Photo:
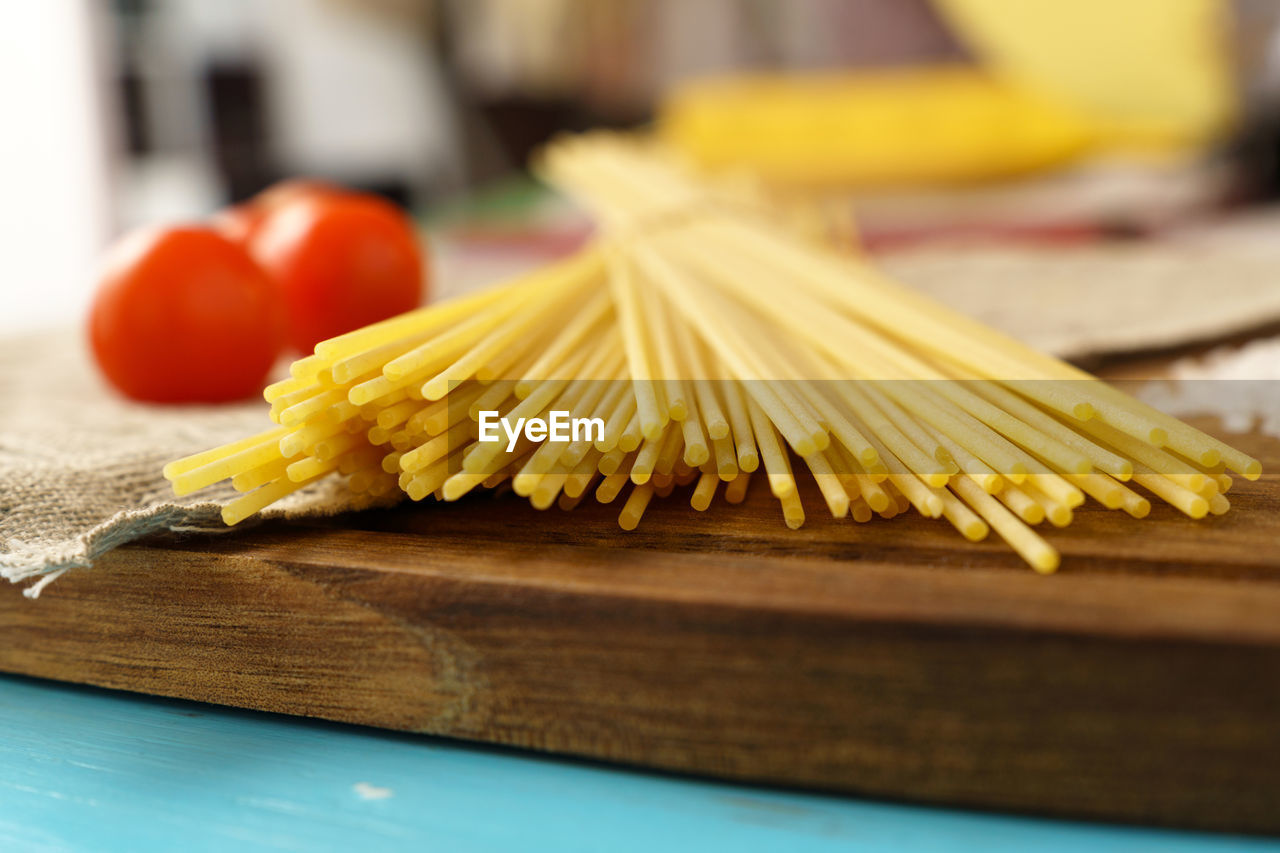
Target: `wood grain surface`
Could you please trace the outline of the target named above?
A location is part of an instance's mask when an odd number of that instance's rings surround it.
[[[1280,481],[1270,475],[1232,489],[1230,514],[1194,523],[1161,503],[1144,522],[1090,505],[1068,529],[1046,531],[1065,556],[1057,576],[1038,577],[998,540],[968,545],[945,523],[911,516],[864,525],[823,515],[820,497],[806,493],[807,527],[789,532],[761,482],[743,505],[697,514],[678,498],[653,503],[639,531],[627,535],[616,526],[617,505],[540,513],[518,499],[489,497],[355,514],[319,524],[273,523],[215,538],[157,538],[110,553],[92,570],[68,574],[34,603],[9,586],[0,590],[0,670],[233,705],[493,742],[702,774],[942,803],[1233,830],[1280,833]],[[1280,472],[1280,442],[1255,436],[1231,439]]]

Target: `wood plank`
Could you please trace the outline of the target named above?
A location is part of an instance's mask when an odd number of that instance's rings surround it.
[[[1161,505],[1145,520],[1083,507],[1071,528],[1047,533],[1064,552],[1064,570],[1050,579],[1035,575],[997,541],[968,545],[945,524],[912,517],[865,525],[823,517],[817,495],[805,495],[811,520],[801,532],[787,531],[762,487],[743,505],[700,515],[675,499],[655,503],[640,530],[628,535],[615,527],[616,506],[539,513],[517,499],[481,497],[446,506],[413,506],[308,524],[265,524],[247,532],[209,539],[166,537],[117,550],[91,571],[69,574],[32,604],[10,588],[0,590],[0,669],[172,696],[487,741],[703,774],[955,804],[1225,829],[1280,832],[1280,482],[1271,476],[1232,489],[1232,513],[1196,523]],[[1280,472],[1280,442],[1255,436],[1236,442]]]

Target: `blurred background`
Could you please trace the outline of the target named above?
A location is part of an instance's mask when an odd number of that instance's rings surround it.
[[[6,5],[0,39],[0,102],[7,107],[0,142],[0,244],[7,261],[0,331],[67,323],[80,316],[91,291],[95,259],[112,237],[137,224],[201,218],[288,175],[316,176],[381,193],[405,205],[433,232],[437,264],[468,251],[497,261],[555,252],[581,238],[588,227],[526,177],[529,153],[559,131],[653,125],[669,142],[709,168],[747,170],[784,201],[822,212],[822,227],[855,222],[840,239],[884,257],[906,280],[965,302],[995,301],[994,312],[1009,311],[1007,288],[993,297],[979,285],[1012,270],[1024,282],[1046,255],[1017,254],[1027,248],[1067,252],[1079,280],[1098,278],[1089,249],[1158,239],[1195,247],[1194,257],[1234,264],[1248,291],[1231,316],[1211,318],[1212,333],[1280,319],[1279,243],[1267,202],[1280,187],[1280,4],[1261,0],[635,0],[49,0]],[[1151,279],[1152,264],[1174,278],[1202,275],[1144,254],[1146,248],[1100,265],[1126,281]],[[1068,356],[1091,349],[1057,327],[1029,334]],[[1170,283],[1156,275],[1156,291],[1135,283],[1128,300],[1140,307]],[[1144,347],[1187,332],[1165,329],[1130,342]],[[987,247],[957,266],[956,245]],[[452,278],[437,274],[436,294],[453,290]],[[480,261],[467,267],[481,277],[493,268]]]

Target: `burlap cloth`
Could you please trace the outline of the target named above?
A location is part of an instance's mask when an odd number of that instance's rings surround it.
[[[133,404],[112,393],[95,371],[81,334],[67,331],[0,341],[0,576],[15,582],[35,580],[24,592],[31,597],[68,568],[90,566],[95,557],[124,543],[163,529],[207,533],[228,531],[219,516],[222,506],[236,495],[228,482],[183,498],[175,498],[160,471],[166,462],[268,428],[266,404],[260,400],[224,406],[162,406]],[[336,478],[298,491],[263,514],[268,517],[330,514],[350,508],[353,500]]]
[[[886,255],[880,262],[886,272],[943,303],[1006,332],[1038,349],[1072,360],[1096,355],[1160,349],[1224,336],[1280,321],[1280,243],[1272,229],[1266,242],[1250,241],[1247,245],[1138,243],[1054,248],[1009,247],[923,248]]]

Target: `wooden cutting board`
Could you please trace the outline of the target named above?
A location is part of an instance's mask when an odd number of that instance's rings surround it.
[[[863,525],[825,517],[817,495],[807,494],[808,525],[790,532],[759,481],[745,504],[698,514],[677,498],[655,502],[636,533],[616,527],[617,505],[540,513],[518,499],[489,497],[355,514],[323,523],[273,523],[215,538],[159,538],[119,549],[90,570],[68,574],[34,603],[9,586],[0,589],[0,670],[211,702],[403,729],[716,776],[952,804],[1238,830],[1280,832],[1280,480],[1237,484],[1228,516],[1193,523],[1161,503],[1144,522],[1095,507],[1083,507],[1068,530],[1047,532],[1065,556],[1057,576],[1038,577],[998,540],[968,545],[945,523],[906,517]],[[1232,440],[1280,472],[1280,442],[1256,436]]]

